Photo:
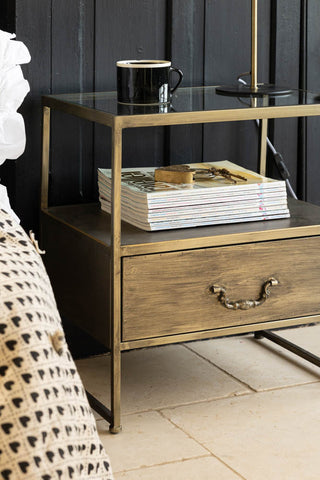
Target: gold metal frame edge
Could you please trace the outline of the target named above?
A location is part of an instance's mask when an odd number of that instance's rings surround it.
[[[157,337],[130,341],[124,341],[119,344],[122,351],[134,349],[178,343],[215,338],[219,337],[249,333],[261,330],[269,330],[301,325],[320,322],[320,315],[313,315],[313,316],[290,318],[292,319],[277,320],[253,324],[234,326],[235,327],[220,328],[209,330],[172,335],[172,336]]]

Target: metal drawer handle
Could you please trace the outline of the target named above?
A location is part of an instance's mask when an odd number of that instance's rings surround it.
[[[263,304],[270,295],[270,291],[271,287],[279,284],[279,281],[273,277],[270,277],[263,285],[261,291],[260,297],[256,300],[245,300],[231,301],[227,298],[226,293],[226,289],[223,287],[218,285],[214,285],[210,287],[210,291],[214,294],[218,294],[219,295],[218,299],[222,305],[229,309],[239,310],[237,309],[246,310],[259,306]]]

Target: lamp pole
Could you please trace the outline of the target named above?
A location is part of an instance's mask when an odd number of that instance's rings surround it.
[[[258,0],[251,0],[251,89],[256,92],[257,88],[257,43],[258,21]]]
[[[243,97],[247,96],[254,97],[258,97],[282,95],[287,95],[292,93],[291,89],[287,87],[282,87],[267,83],[258,83],[257,79],[258,37],[258,0],[251,0],[251,83],[242,82],[242,84],[230,85],[223,85],[216,87],[216,93],[224,95],[231,95],[239,97]],[[237,77],[241,79],[241,75]],[[243,74],[243,76],[248,74]]]

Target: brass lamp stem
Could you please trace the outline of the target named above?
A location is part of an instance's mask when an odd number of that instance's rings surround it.
[[[223,85],[216,87],[216,93],[224,95],[233,95],[239,97],[251,97],[251,103],[252,107],[257,107],[257,97],[282,95],[287,95],[292,93],[292,90],[286,87],[281,87],[268,83],[258,83],[257,73],[258,65],[258,0],[251,0],[251,81],[250,85],[245,82],[237,85]],[[241,78],[244,74],[241,74],[237,79]]]
[[[257,43],[258,21],[258,0],[251,0],[251,88],[256,90],[257,86]]]

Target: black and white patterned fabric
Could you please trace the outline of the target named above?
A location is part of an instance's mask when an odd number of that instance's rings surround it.
[[[50,282],[39,254],[34,244],[21,227],[4,211],[0,209],[0,476],[0,480],[79,480],[84,479],[109,480],[113,478],[109,459],[99,439],[94,418],[88,403],[82,383],[66,343]]]

